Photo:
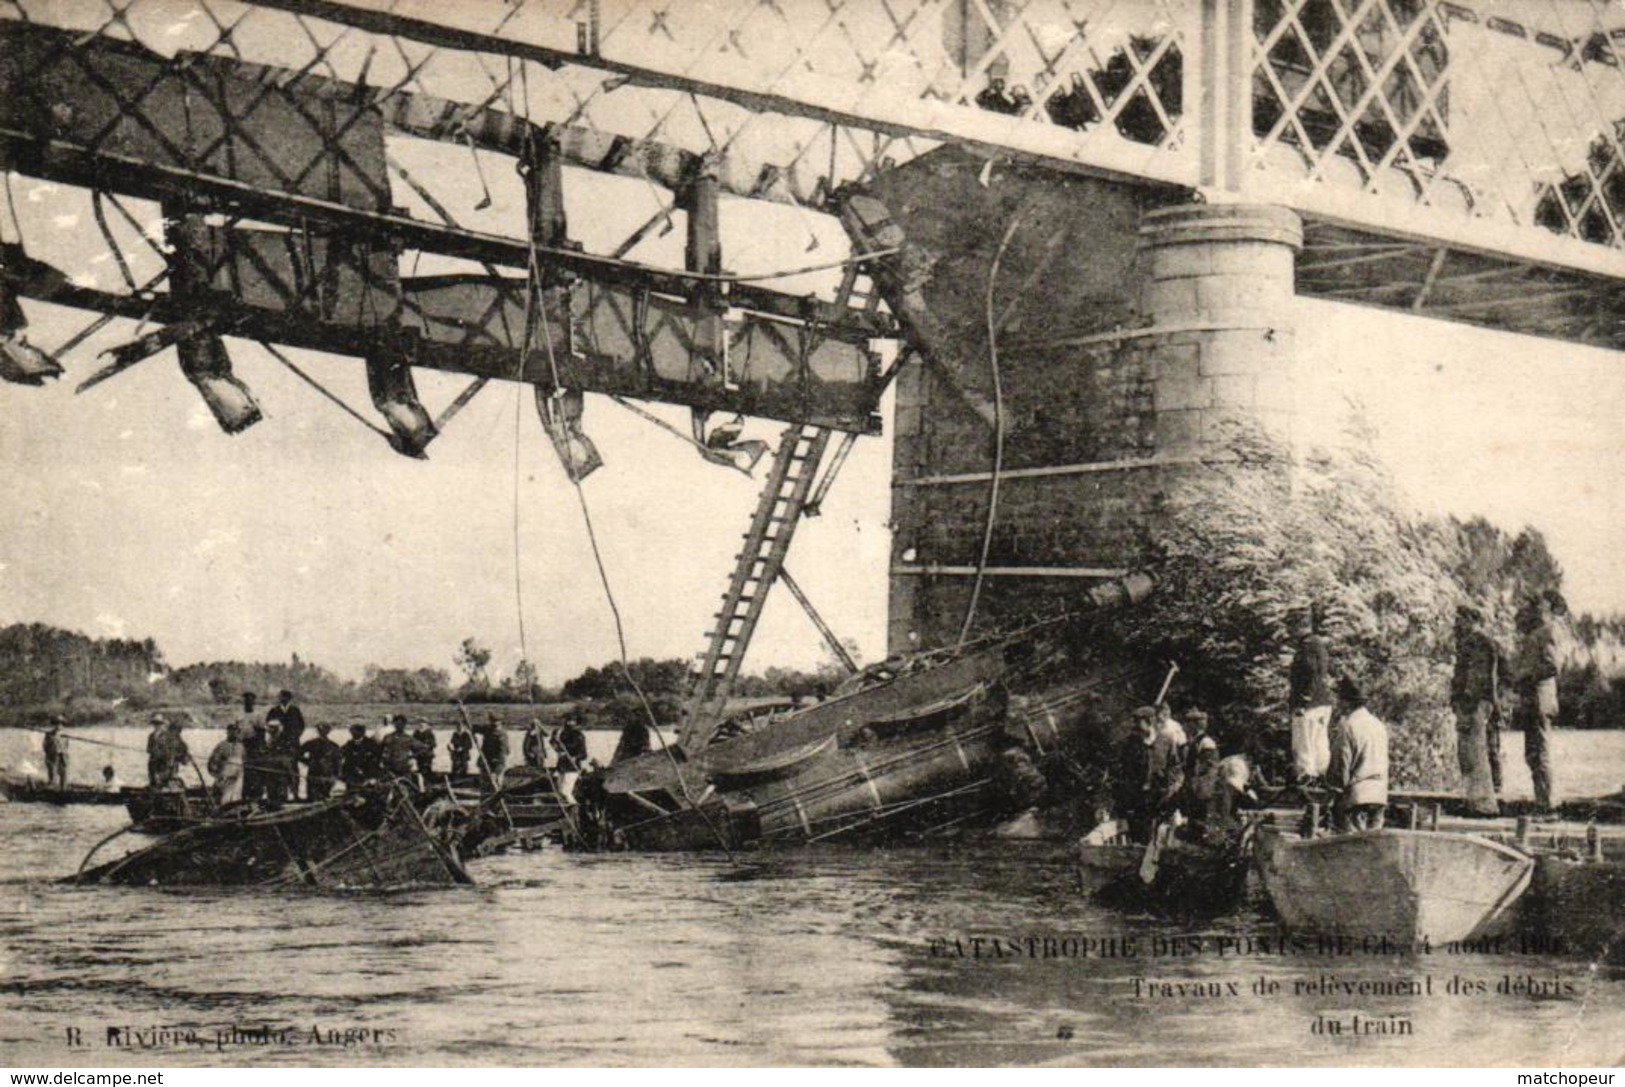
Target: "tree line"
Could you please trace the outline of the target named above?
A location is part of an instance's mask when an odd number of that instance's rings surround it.
[[[633,683],[653,702],[662,721],[671,718],[686,689],[688,663],[680,659],[636,659],[623,669],[618,660],[589,668],[556,687],[540,684],[534,664],[521,660],[510,674],[493,678],[489,671],[492,653],[472,637],[464,640],[452,657],[461,681],[446,668],[366,666],[359,680],[348,679],[295,654],[286,662],[222,660],[170,667],[154,640],[102,639],[36,622],[0,627],[0,706],[66,713],[74,722],[104,720],[118,711],[138,711],[162,705],[233,705],[249,690],[266,700],[282,689],[294,690],[302,701],[318,704],[410,703],[540,703],[593,700],[608,704],[634,699]],[[841,671],[827,666],[811,671],[770,667],[763,674],[741,677],[735,692],[742,697],[800,697],[825,695],[841,679]]]

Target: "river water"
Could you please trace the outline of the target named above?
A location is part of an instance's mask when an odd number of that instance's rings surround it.
[[[1302,948],[1282,954],[1262,902],[1212,922],[1186,925],[1105,910],[1083,897],[1065,848],[1046,845],[933,846],[877,851],[825,848],[746,856],[738,868],[719,856],[577,856],[555,850],[472,861],[477,887],[377,895],[59,887],[92,845],[127,821],[119,807],[0,806],[0,1063],[14,1066],[391,1064],[618,1065],[905,1064],[1616,1064],[1625,1059],[1625,972],[1575,959],[1515,952],[1387,954],[1381,948]],[[1399,992],[1360,993],[1361,983]]]

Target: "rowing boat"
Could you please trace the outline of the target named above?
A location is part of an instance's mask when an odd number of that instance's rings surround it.
[[[1385,829],[1303,839],[1267,829],[1258,836],[1256,857],[1261,880],[1278,915],[1289,930],[1360,939],[1385,939],[1397,945],[1443,944],[1502,933],[1512,926],[1515,906],[1530,884],[1535,863],[1526,853],[1479,836],[1419,830]]]

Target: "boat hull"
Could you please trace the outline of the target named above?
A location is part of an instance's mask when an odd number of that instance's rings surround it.
[[[330,889],[449,885],[471,882],[456,853],[456,830],[436,817],[442,813],[418,810],[419,798],[399,786],[322,801],[295,809],[208,821],[185,827],[128,856],[81,872],[66,882],[144,886],[230,886],[301,885]]]
[[[1261,881],[1278,915],[1287,929],[1361,940],[1385,940],[1394,945],[1443,944],[1504,933],[1513,925],[1516,904],[1529,885],[1534,867],[1532,859],[1519,851],[1478,836],[1425,831],[1379,830],[1305,840],[1267,831],[1258,838],[1257,861]]]

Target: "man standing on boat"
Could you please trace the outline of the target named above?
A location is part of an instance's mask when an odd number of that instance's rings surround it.
[[[1366,708],[1364,691],[1354,678],[1344,676],[1337,684],[1337,696],[1342,714],[1331,745],[1327,780],[1337,792],[1334,808],[1338,829],[1345,832],[1381,829],[1384,824],[1388,793],[1389,767],[1389,738],[1387,726]]]
[[[67,789],[68,754],[67,750],[68,738],[60,733],[65,721],[63,717],[58,716],[52,718],[49,728],[45,735],[43,743],[48,782],[50,786],[63,789]]]
[[[347,792],[355,792],[367,783],[376,780],[381,774],[382,752],[378,742],[367,734],[367,727],[361,723],[350,726],[351,739],[342,749],[340,775]]]
[[[283,743],[290,751],[297,752],[306,724],[300,708],[294,701],[294,695],[289,689],[279,691],[278,702],[267,712],[266,719],[268,725],[274,722],[280,723]]]
[[[384,737],[381,750],[384,770],[392,777],[414,779],[416,765],[417,745],[407,730],[407,718],[402,714],[395,714],[392,720],[393,731]]]
[[[1497,795],[1500,787],[1498,744],[1490,741],[1499,728],[1502,679],[1510,674],[1503,655],[1485,630],[1482,611],[1465,603],[1457,608],[1455,629],[1456,653],[1450,700],[1457,719],[1458,761],[1464,793],[1475,815],[1498,815]]]
[[[586,737],[581,725],[581,712],[579,708],[572,708],[566,715],[563,726],[552,740],[558,753],[557,767],[560,773],[579,772],[586,763],[588,756]]]
[[[301,744],[299,759],[306,769],[306,799],[313,801],[324,800],[330,797],[341,772],[342,762],[342,750],[338,744],[330,739],[331,725],[324,722],[316,726],[318,736]]]
[[[1557,688],[1558,660],[1554,629],[1554,616],[1567,611],[1562,598],[1553,591],[1530,600],[1520,612],[1519,623],[1520,638],[1517,653],[1518,689],[1518,723],[1524,735],[1525,760],[1530,769],[1538,813],[1549,814],[1554,810],[1554,788],[1551,751],[1551,739],[1559,708]]]
[[[1289,708],[1291,715],[1291,743],[1294,775],[1299,784],[1317,781],[1327,773],[1330,756],[1329,731],[1333,702],[1329,671],[1330,665],[1329,643],[1320,630],[1317,612],[1312,608],[1300,613],[1295,629],[1299,639],[1289,674]]]
[[[480,743],[480,752],[482,768],[487,775],[493,789],[501,788],[503,778],[509,753],[509,743],[506,735],[495,712],[488,711]]]
[[[414,757],[420,786],[427,787],[432,778],[437,740],[430,723],[427,719],[420,718],[412,735],[415,747]]]
[[[239,737],[244,749],[244,768],[242,786],[242,799],[251,802],[264,800],[266,793],[267,768],[266,761],[266,724],[256,711],[257,694],[246,690],[242,695],[242,716],[239,721]]]
[[[454,778],[468,775],[474,744],[474,738],[465,719],[458,722],[448,743],[448,748],[451,764],[451,774]]]
[[[223,808],[243,800],[243,789],[246,754],[244,745],[241,741],[241,727],[236,723],[230,723],[226,729],[225,737],[211,752],[207,761],[207,769],[215,783],[218,806]]]
[[[146,740],[146,748],[148,756],[148,782],[150,788],[160,788],[169,776],[166,767],[166,760],[168,721],[162,714],[154,714],[148,719],[152,727]]]
[[[266,805],[269,810],[279,810],[291,798],[298,797],[298,746],[290,748],[283,731],[283,720],[268,717],[263,753],[261,757]]]

